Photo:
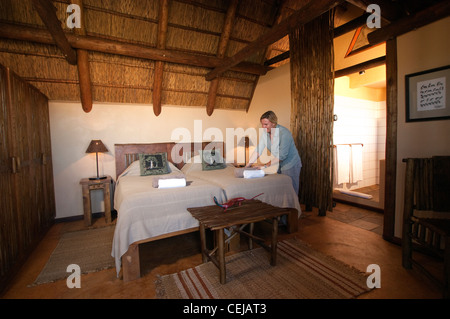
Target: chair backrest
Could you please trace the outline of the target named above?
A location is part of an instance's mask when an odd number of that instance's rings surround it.
[[[450,156],[436,156],[432,158],[433,162],[433,210],[440,212],[450,212]]]
[[[450,212],[450,156],[434,156],[431,158],[409,158],[403,161],[407,162],[407,173],[405,187],[405,200],[411,201],[412,208],[418,210],[441,212]]]

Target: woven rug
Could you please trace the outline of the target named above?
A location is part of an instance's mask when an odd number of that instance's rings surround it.
[[[156,289],[157,297],[163,299],[345,299],[354,298],[370,290],[367,286],[365,274],[343,263],[312,249],[305,244],[295,239],[278,242],[277,266],[271,267],[269,261],[269,254],[266,250],[259,248],[230,255],[226,257],[226,284],[220,284],[218,268],[210,262],[198,266],[178,273],[159,277],[156,283]]]
[[[114,259],[111,255],[113,237],[115,226],[106,227],[70,232],[63,234],[57,246],[50,257],[47,263],[33,284],[36,285],[55,281],[66,278],[72,273],[67,271],[67,266],[71,264],[75,264],[79,265],[82,274],[97,271],[114,267]]]

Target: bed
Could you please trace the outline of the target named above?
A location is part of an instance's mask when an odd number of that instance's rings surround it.
[[[128,281],[140,278],[139,245],[143,243],[188,233],[199,230],[198,221],[191,216],[186,208],[212,205],[214,196],[220,202],[224,202],[228,199],[241,196],[249,198],[263,192],[258,198],[276,206],[296,208],[300,215],[300,207],[288,177],[283,175],[272,175],[252,180],[234,177],[234,167],[228,163],[224,169],[209,171],[202,171],[201,164],[196,163],[186,164],[179,159],[188,151],[190,157],[196,155],[201,150],[212,145],[223,152],[224,146],[223,142],[205,143],[166,143],[144,144],[115,144],[116,174],[117,178],[114,199],[114,207],[118,213],[112,249],[112,255],[115,259],[117,276],[122,268],[123,281]],[[153,184],[155,176],[140,176],[139,165],[139,154],[163,153],[167,154],[170,170],[168,177],[172,174],[184,174],[187,183],[186,187],[163,189],[155,188]],[[289,216],[289,232],[297,231],[297,216]]]
[[[198,160],[194,160],[183,166],[181,170],[188,178],[202,179],[214,185],[220,186],[224,191],[227,200],[238,197],[251,198],[258,195],[257,199],[277,207],[287,207],[297,209],[298,213],[293,220],[288,222],[289,232],[296,232],[298,223],[294,220],[299,218],[301,214],[301,210],[297,196],[292,185],[292,182],[289,176],[274,172],[266,173],[265,177],[255,178],[237,178],[234,165],[228,164],[222,169],[207,171],[202,170],[202,165]]]

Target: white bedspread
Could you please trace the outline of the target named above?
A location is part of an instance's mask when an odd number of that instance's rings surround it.
[[[140,176],[128,175],[119,177],[115,191],[114,206],[118,213],[118,217],[113,241],[112,254],[115,260],[117,274],[119,274],[122,256],[128,249],[130,244],[142,240],[169,233],[192,228],[198,226],[198,222],[186,209],[190,207],[214,205],[213,196],[223,201],[225,198],[223,190],[218,186],[212,185],[204,180],[191,177],[187,177],[187,187],[160,189],[152,187],[153,176]]]
[[[283,207],[296,208],[300,218],[301,210],[297,195],[293,189],[292,182],[289,176],[281,174],[269,174],[260,178],[248,179],[235,177],[233,165],[229,165],[224,169],[205,171],[198,169],[198,163],[191,165],[186,165],[182,170],[188,178],[197,178],[202,179],[219,186],[223,189],[228,200],[238,197],[244,197],[249,199],[261,193],[264,193],[256,198],[259,200],[278,207]]]

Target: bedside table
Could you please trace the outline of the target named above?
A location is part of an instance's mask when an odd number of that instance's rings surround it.
[[[107,224],[111,223],[111,202],[110,189],[112,181],[111,176],[107,176],[105,179],[93,180],[86,178],[81,179],[80,183],[82,186],[82,190],[84,213],[85,226],[90,226],[92,223],[91,200],[90,191],[102,189],[103,191],[104,199],[105,219]]]

